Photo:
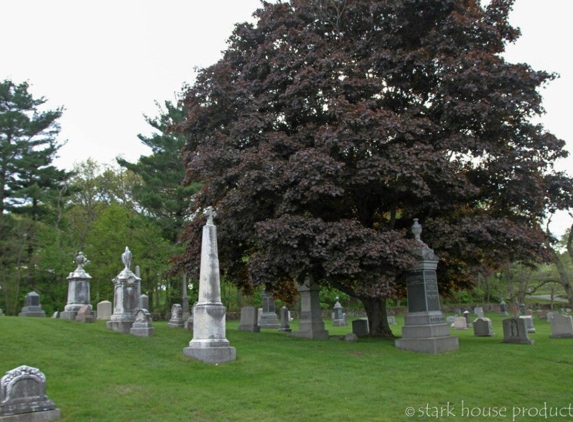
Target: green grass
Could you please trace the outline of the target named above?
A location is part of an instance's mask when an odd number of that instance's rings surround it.
[[[147,339],[109,331],[102,320],[92,324],[82,324],[67,320],[11,317],[0,317],[0,375],[22,364],[38,368],[47,376],[47,394],[62,411],[63,421],[295,421],[487,421],[512,421],[514,407],[527,407],[532,417],[517,417],[515,421],[569,420],[573,418],[543,418],[533,413],[544,406],[563,408],[573,402],[573,339],[549,339],[550,327],[546,321],[535,318],[536,333],[529,336],[537,342],[533,346],[502,344],[501,317],[491,314],[497,338],[475,338],[472,330],[450,332],[459,337],[460,351],[439,355],[427,355],[397,350],[392,340],[362,339],[355,344],[342,341],[296,339],[274,330],[251,333],[236,330],[237,322],[227,323],[227,338],[237,350],[237,361],[217,365],[208,365],[184,356],[182,350],[192,338],[192,333],[181,329],[168,328],[165,322],[155,322],[156,335]],[[471,409],[474,414],[506,407],[505,417],[471,417],[468,413]],[[331,336],[346,334],[352,327],[331,327],[331,321],[325,321]],[[398,318],[398,325],[391,328],[400,336],[403,319]],[[405,409],[414,407],[415,417],[406,417]],[[447,416],[448,403],[452,412]],[[441,408],[444,415],[437,419]],[[462,401],[466,412],[462,415]]]

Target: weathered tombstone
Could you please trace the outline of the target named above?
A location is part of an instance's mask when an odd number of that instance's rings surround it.
[[[344,341],[349,342],[354,342],[358,341],[358,336],[355,336],[357,335],[353,333],[349,333],[344,336]]]
[[[172,307],[171,314],[171,318],[168,323],[167,326],[171,328],[183,328],[184,326],[183,316],[183,312],[182,308],[180,304],[173,304]]]
[[[258,309],[252,306],[249,306],[241,308],[241,314],[240,325],[236,328],[241,331],[256,332],[260,332],[260,328],[257,323],[258,319]]]
[[[395,316],[388,316],[387,319],[389,325],[395,325],[397,324]]]
[[[559,312],[557,311],[550,311],[552,312],[547,312],[547,322],[551,322],[552,319],[558,315],[559,315]]]
[[[226,319],[225,308],[221,301],[218,251],[216,227],[213,222],[213,209],[208,206],[207,211],[208,220],[203,229],[202,236],[199,291],[199,300],[194,309],[193,337],[188,346],[182,350],[185,355],[207,363],[220,363],[236,360],[236,349],[230,346],[225,333]]]
[[[503,316],[508,316],[507,307],[507,306],[504,300],[503,299],[500,303],[500,315]]]
[[[474,336],[481,337],[491,337],[496,335],[493,332],[491,319],[487,318],[477,318],[473,323]]]
[[[465,317],[454,317],[453,328],[457,330],[466,330],[467,328],[467,322]]]
[[[5,373],[0,382],[0,420],[12,421],[48,422],[57,420],[61,418],[61,411],[57,408],[53,401],[48,398],[46,394],[46,380],[45,376],[39,369],[23,365]]]
[[[455,318],[457,317],[453,316],[447,316],[446,319],[447,323],[452,325],[451,326],[453,327],[454,321],[455,323]]]
[[[279,329],[278,330],[282,332],[292,332],[292,330],[290,326],[290,313],[287,307],[284,305],[281,309],[281,325]]]
[[[43,311],[41,307],[39,295],[35,292],[29,292],[25,297],[24,302],[24,306],[18,316],[23,317],[45,317],[45,311]]]
[[[469,328],[471,327],[470,316],[470,312],[466,310],[467,311],[464,311],[463,315],[466,320],[466,324],[467,328]]]
[[[361,318],[352,321],[352,333],[358,337],[364,337],[369,335],[369,323],[367,318]]]
[[[109,320],[112,314],[112,303],[109,301],[105,300],[100,302],[97,305],[97,319],[100,320]]]
[[[68,294],[67,303],[63,311],[60,315],[61,319],[75,320],[78,312],[82,306],[89,305],[90,303],[90,284],[91,276],[87,273],[85,271],[83,267],[88,261],[82,252],[80,252],[76,258],[77,267],[74,272],[70,272],[68,278]]]
[[[417,352],[435,354],[457,350],[459,346],[457,337],[450,335],[449,327],[441,311],[436,271],[438,258],[430,248],[420,238],[422,227],[415,218],[412,230],[418,246],[414,251],[418,257],[418,261],[406,274],[408,302],[408,312],[405,318],[405,324],[402,329],[402,338],[395,341],[395,345],[399,349]]]
[[[312,278],[307,278],[305,282],[297,288],[300,294],[301,310],[299,324],[299,330],[290,334],[294,337],[313,339],[329,339],[329,333],[325,328],[321,313],[319,293],[320,291],[320,286],[313,282]]]
[[[261,329],[265,328],[276,329],[280,328],[280,324],[275,308],[275,302],[272,296],[264,291],[261,293],[263,309],[260,318],[259,325]]]
[[[52,316],[53,319],[55,319],[59,318],[59,314],[61,314],[57,311],[55,311]]]
[[[195,307],[197,303],[195,303],[192,308],[189,316],[185,322],[184,326],[184,330],[185,329],[189,331],[193,331],[193,327],[194,315]]]
[[[144,337],[149,337],[154,335],[155,329],[152,325],[152,318],[150,314],[147,309],[140,308],[135,311],[135,319],[130,329],[130,334],[137,336]]]
[[[336,302],[333,308],[333,326],[346,326],[347,324],[344,318],[344,314],[342,306],[339,302],[339,297],[336,297]]]
[[[481,307],[475,307],[474,309],[474,313],[477,318],[484,318],[484,314],[483,307],[479,306]]]
[[[147,295],[143,294],[139,296],[138,305],[139,308],[149,310],[149,298]]]
[[[504,338],[503,343],[526,344],[534,344],[534,340],[529,339],[524,319],[518,317],[514,317],[503,320],[503,328]]]
[[[569,338],[573,337],[573,318],[568,315],[556,315],[550,320],[551,326],[551,338]]]
[[[83,305],[79,310],[75,319],[78,322],[86,323],[90,323],[94,321],[94,317],[92,313],[92,310],[91,305]]]
[[[124,264],[124,269],[111,281],[114,285],[114,294],[113,313],[106,324],[107,328],[122,333],[129,334],[132,325],[135,320],[135,313],[139,303],[141,279],[131,271],[132,254],[126,245],[125,251],[121,257]]]
[[[539,309],[541,310],[537,310],[537,315],[539,319],[546,319],[547,317],[547,311],[545,310]]]
[[[524,315],[519,317],[525,321],[526,329],[528,333],[535,333],[536,331],[534,327],[533,320],[532,316],[528,315]]]

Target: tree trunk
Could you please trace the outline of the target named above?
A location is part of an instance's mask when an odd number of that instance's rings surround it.
[[[368,319],[370,334],[371,337],[378,337],[391,339],[395,338],[389,326],[387,318],[386,302],[386,298],[359,297],[364,306]]]
[[[549,247],[550,256],[552,261],[556,268],[559,274],[560,283],[561,283],[564,289],[567,296],[568,302],[568,306],[573,309],[573,289],[569,280],[568,274],[559,257],[553,248]]]

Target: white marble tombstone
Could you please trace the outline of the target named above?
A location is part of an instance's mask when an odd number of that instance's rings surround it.
[[[79,311],[83,306],[90,305],[90,284],[91,276],[87,273],[85,271],[83,267],[88,261],[82,252],[80,252],[76,258],[77,267],[74,272],[69,273],[68,280],[68,297],[66,305],[63,312],[60,313],[60,318],[64,319],[75,320]]]

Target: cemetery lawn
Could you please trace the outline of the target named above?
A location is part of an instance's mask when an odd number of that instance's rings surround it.
[[[166,322],[155,322],[155,337],[143,338],[107,330],[104,320],[89,324],[50,318],[0,317],[0,376],[22,364],[39,368],[47,377],[47,394],[62,411],[62,421],[133,422],[156,421],[345,421],[573,421],[573,370],[573,339],[549,339],[550,325],[534,316],[536,333],[529,336],[537,342],[533,345],[503,344],[502,316],[485,314],[492,319],[496,338],[475,338],[471,329],[464,331],[451,330],[451,334],[459,337],[460,350],[440,355],[428,355],[396,350],[393,340],[361,339],[355,344],[338,340],[316,340],[296,339],[275,330],[263,330],[259,333],[237,331],[238,322],[227,322],[227,338],[237,350],[237,361],[211,366],[184,356],[182,352],[192,338],[192,333],[182,329],[168,328]],[[324,321],[331,336],[341,336],[351,331],[351,327],[332,327],[331,321]],[[400,336],[404,318],[397,317],[398,324],[391,327]],[[290,327],[297,329],[296,320]]]

